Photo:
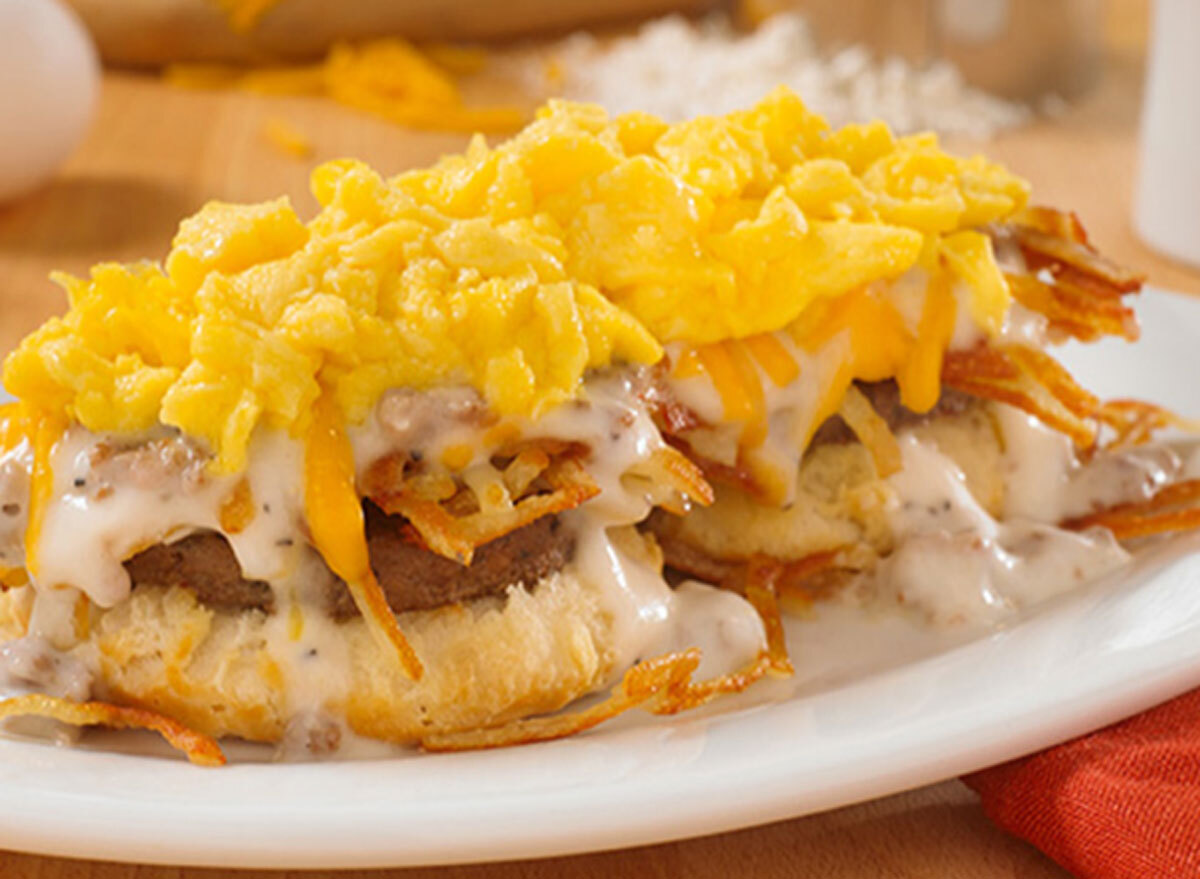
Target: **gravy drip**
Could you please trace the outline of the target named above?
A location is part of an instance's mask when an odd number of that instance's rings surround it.
[[[997,405],[995,409],[1005,450],[1006,499],[1001,519],[992,518],[968,491],[962,471],[950,458],[907,433],[900,437],[903,467],[888,480],[895,497],[889,516],[896,543],[895,551],[881,562],[870,583],[874,592],[917,610],[935,624],[993,624],[1018,611],[1124,567],[1131,557],[1104,528],[1074,532],[1057,527],[1058,522],[1117,505],[1147,499],[1167,483],[1184,475],[1180,454],[1167,445],[1150,445],[1117,452],[1099,452],[1085,463],[1078,459],[1069,439],[1015,408]]]

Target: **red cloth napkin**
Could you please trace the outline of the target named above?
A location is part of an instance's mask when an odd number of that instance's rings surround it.
[[[962,779],[980,794],[986,813],[1002,828],[1029,841],[1081,879],[1142,879],[1146,877],[1200,877],[1200,690],[1196,690],[1138,716],[1044,752],[978,772]]]

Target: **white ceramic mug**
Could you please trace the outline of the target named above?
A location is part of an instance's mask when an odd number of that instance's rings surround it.
[[[1149,245],[1167,255],[1200,267],[1200,2],[1196,0],[1157,0],[1148,66],[1142,124],[1140,170],[1134,213],[1135,228]]]

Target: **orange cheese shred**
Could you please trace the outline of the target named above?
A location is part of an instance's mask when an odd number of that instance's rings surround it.
[[[735,363],[727,346],[723,343],[715,343],[698,348],[699,360],[721,398],[725,417],[729,421],[750,422],[755,416],[754,401],[743,384],[742,376]]]
[[[278,117],[271,117],[264,121],[261,132],[266,141],[282,153],[293,157],[302,159],[312,157],[314,150],[311,140],[297,127],[285,119]]]
[[[883,479],[901,470],[901,453],[899,444],[886,421],[877,413],[868,399],[854,384],[845,390],[839,414],[871,455],[878,475]]]
[[[324,60],[317,64],[262,66],[250,69],[210,64],[176,64],[165,69],[165,81],[182,88],[235,88],[259,93],[317,95],[404,126],[437,131],[479,132],[510,132],[525,123],[529,114],[523,107],[503,105],[467,106],[459,85],[449,71],[416,47],[397,37],[383,37],[354,44],[340,43],[333,46]],[[278,137],[267,135],[290,153],[303,156],[309,151],[304,138]],[[253,19],[242,16],[252,26]]]
[[[935,406],[941,394],[940,379],[943,355],[949,346],[954,330],[957,314],[957,304],[954,296],[950,277],[944,272],[937,272],[931,280],[922,309],[915,345],[897,375],[902,404],[911,411],[921,413],[927,412]]]
[[[743,430],[741,441],[743,446],[754,447],[762,444],[766,437],[767,429],[767,416],[764,391],[761,377],[749,350],[740,340],[730,340],[724,343],[728,351],[731,360],[739,376],[741,385],[749,402],[751,417]]]
[[[1200,529],[1200,507],[1195,506],[1200,500],[1200,480],[1192,479],[1166,486],[1146,501],[1124,504],[1060,523],[1062,527],[1071,530],[1081,530],[1093,527],[1104,527],[1111,531],[1116,539],[1124,541],[1172,532]]]
[[[252,522],[256,513],[256,507],[252,491],[249,482],[246,478],[241,478],[229,495],[223,500],[219,513],[219,522],[223,531],[228,534],[238,534],[245,530]]]
[[[782,343],[774,334],[761,334],[748,337],[742,341],[777,387],[784,387],[794,381],[800,374],[799,365]]]
[[[25,437],[27,433],[24,429],[23,408],[19,403],[0,404],[0,453],[9,451],[16,447]]]
[[[688,348],[682,353],[673,366],[671,375],[681,379],[699,377],[705,374],[705,369],[700,357],[698,349],[694,348]]]
[[[316,403],[307,441],[305,461],[305,511],[314,544],[332,571],[345,581],[354,601],[376,640],[386,649],[394,650],[406,675],[413,680],[419,680],[423,673],[423,666],[402,632],[370,565],[362,507],[356,490],[353,451],[344,430],[340,411],[330,394],[323,394]]]
[[[239,34],[246,34],[253,31],[263,16],[273,8],[279,4],[280,0],[212,0],[225,15],[227,19],[231,30]]]
[[[27,585],[29,581],[28,574],[24,568],[11,568],[0,566],[0,591]]]
[[[805,443],[821,424],[840,409],[846,392],[854,380],[879,381],[899,375],[914,350],[915,340],[897,309],[874,289],[864,287],[840,297],[819,303],[788,330],[802,350],[815,353],[838,338],[845,338],[846,354],[838,363],[836,370],[825,382]]]
[[[66,425],[62,418],[45,414],[33,415],[29,427],[33,450],[33,461],[28,519],[25,537],[25,564],[30,576],[36,579],[38,570],[38,550],[45,515],[53,493],[54,477],[51,459],[55,447],[65,431]]]

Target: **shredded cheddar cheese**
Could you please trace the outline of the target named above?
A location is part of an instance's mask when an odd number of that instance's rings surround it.
[[[969,314],[984,331],[998,331],[1009,305],[1009,288],[978,225],[1007,218],[1025,205],[1028,186],[996,164],[946,155],[929,136],[896,139],[881,123],[831,130],[792,93],[781,88],[751,110],[669,126],[642,113],[610,118],[599,107],[552,101],[523,133],[493,148],[477,137],[465,152],[389,179],[352,160],[317,167],[311,182],[321,212],[304,224],[285,199],[254,205],[210,204],[182,224],[164,264],[100,265],[87,280],[59,276],[72,308],[28,337],[4,365],[6,387],[57,419],[72,419],[95,431],[134,433],[162,422],[208,444],[225,473],[242,469],[251,433],[261,424],[305,436],[322,388],[349,424],[362,421],[386,388],[470,384],[500,413],[534,416],[577,395],[586,372],[612,364],[657,362],[667,341],[697,350],[676,364],[677,373],[712,375],[731,418],[762,427],[763,401],[755,364],[777,385],[795,380],[798,368],[772,333],[787,333],[803,350],[814,350],[843,332],[849,340],[844,363],[820,397],[821,416],[833,415],[851,381],[898,377],[907,404],[926,409],[938,395],[938,364],[953,325],[949,292],[935,292],[919,328],[908,327],[877,289],[915,266],[966,289]]]
[[[45,513],[53,495],[54,476],[51,458],[55,446],[61,438],[66,428],[62,419],[53,415],[43,414],[33,416],[30,425],[30,438],[33,450],[33,462],[28,520],[25,536],[25,567],[30,577],[36,578],[39,568],[39,547]]]
[[[265,121],[262,128],[263,137],[273,146],[281,152],[297,158],[309,158],[314,152],[313,146],[308,137],[292,124],[284,119],[273,117]]]
[[[342,578],[372,634],[384,649],[391,649],[398,655],[401,666],[410,679],[419,680],[424,672],[421,663],[402,632],[370,565],[362,507],[355,485],[355,469],[352,449],[344,431],[336,403],[326,394],[315,403],[315,414],[308,437],[305,460],[305,510],[314,546],[333,572]]]
[[[242,478],[236,484],[229,496],[224,499],[220,506],[218,520],[223,531],[228,534],[238,534],[242,532],[252,523],[257,512],[257,508],[250,485],[246,478]]]
[[[247,33],[253,30],[265,14],[279,4],[282,0],[212,0],[226,16],[231,29],[237,33]]]
[[[948,347],[955,327],[957,308],[947,272],[936,272],[931,279],[923,306],[918,330],[913,347],[898,371],[897,378],[902,404],[914,412],[927,412],[935,406],[940,395],[940,377],[943,354]]]
[[[744,343],[776,387],[785,387],[799,377],[799,366],[779,340],[773,334],[762,334],[745,338]]]
[[[404,126],[431,130],[512,132],[528,119],[525,110],[509,106],[467,106],[451,72],[481,63],[478,50],[439,47],[427,54],[399,38],[383,38],[356,45],[336,44],[322,63],[313,65],[270,66],[245,69],[220,65],[184,64],[169,66],[165,75],[169,84],[192,88],[237,88],[258,93],[324,96]]]

